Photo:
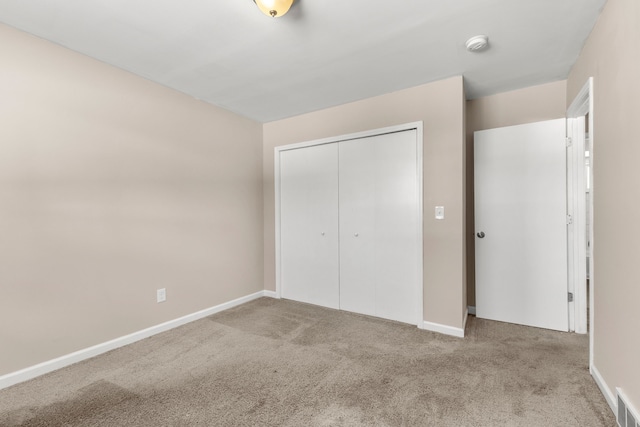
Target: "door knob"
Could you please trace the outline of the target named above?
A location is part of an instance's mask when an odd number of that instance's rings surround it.
[[[357,237],[359,236],[359,233],[355,233],[354,236]]]
[[[324,236],[325,234],[325,232],[321,232],[321,235]]]
[[[477,235],[478,238],[483,238],[485,237],[485,233],[482,231],[480,232],[478,232]]]

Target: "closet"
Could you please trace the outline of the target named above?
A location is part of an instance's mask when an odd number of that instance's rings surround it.
[[[338,140],[281,147],[276,151],[278,237],[278,283],[281,297],[303,302],[415,324],[421,323],[422,279],[421,160],[421,147],[418,143],[418,128],[413,128],[361,137],[347,137]]]

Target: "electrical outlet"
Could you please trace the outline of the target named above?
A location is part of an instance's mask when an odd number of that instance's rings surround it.
[[[166,288],[162,288],[157,290],[157,303],[160,303],[166,301]]]

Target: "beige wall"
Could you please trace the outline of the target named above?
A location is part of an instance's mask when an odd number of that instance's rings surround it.
[[[264,253],[265,289],[275,290],[275,276],[274,177],[273,168],[274,148],[278,146],[423,120],[424,129],[424,316],[427,321],[459,328],[462,327],[465,277],[464,252],[464,179],[464,119],[464,104],[462,78],[456,77],[401,91],[270,123],[264,125],[263,187],[264,199]],[[446,220],[436,221],[433,214],[435,205],[444,205],[446,209]]]
[[[636,0],[609,0],[569,76],[567,94],[567,105],[571,102],[590,76],[594,77],[593,180],[594,222],[594,311],[595,319],[594,336],[595,346],[594,363],[613,393],[620,386],[630,398],[636,409],[640,411],[640,325],[637,314],[640,289],[637,270],[639,257],[640,227],[639,217],[640,207],[640,168],[637,163],[640,158],[640,145],[636,123],[640,115],[640,50],[637,45],[640,40],[640,2]]]
[[[0,24],[0,258],[0,375],[262,290],[262,125]],[[155,302],[155,290],[165,286],[169,299],[160,305]]]
[[[473,135],[475,131],[529,123],[566,117],[566,80],[555,82],[503,93],[467,101],[466,135],[467,153],[466,163],[467,205],[467,265],[468,269],[467,278],[467,301],[470,306],[475,306],[475,252],[474,207],[474,190],[473,175],[474,171],[473,148]]]

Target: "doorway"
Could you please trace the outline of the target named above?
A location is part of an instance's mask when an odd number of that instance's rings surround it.
[[[595,264],[594,253],[593,213],[594,185],[593,174],[595,145],[594,140],[593,113],[593,78],[589,78],[570,106],[567,111],[567,133],[568,149],[567,153],[568,187],[568,212],[571,217],[573,227],[569,228],[568,236],[569,258],[569,288],[574,300],[570,307],[570,325],[576,333],[588,333],[594,326],[594,287],[595,283],[594,268]],[[593,334],[589,334],[590,348],[589,366],[593,365]]]

